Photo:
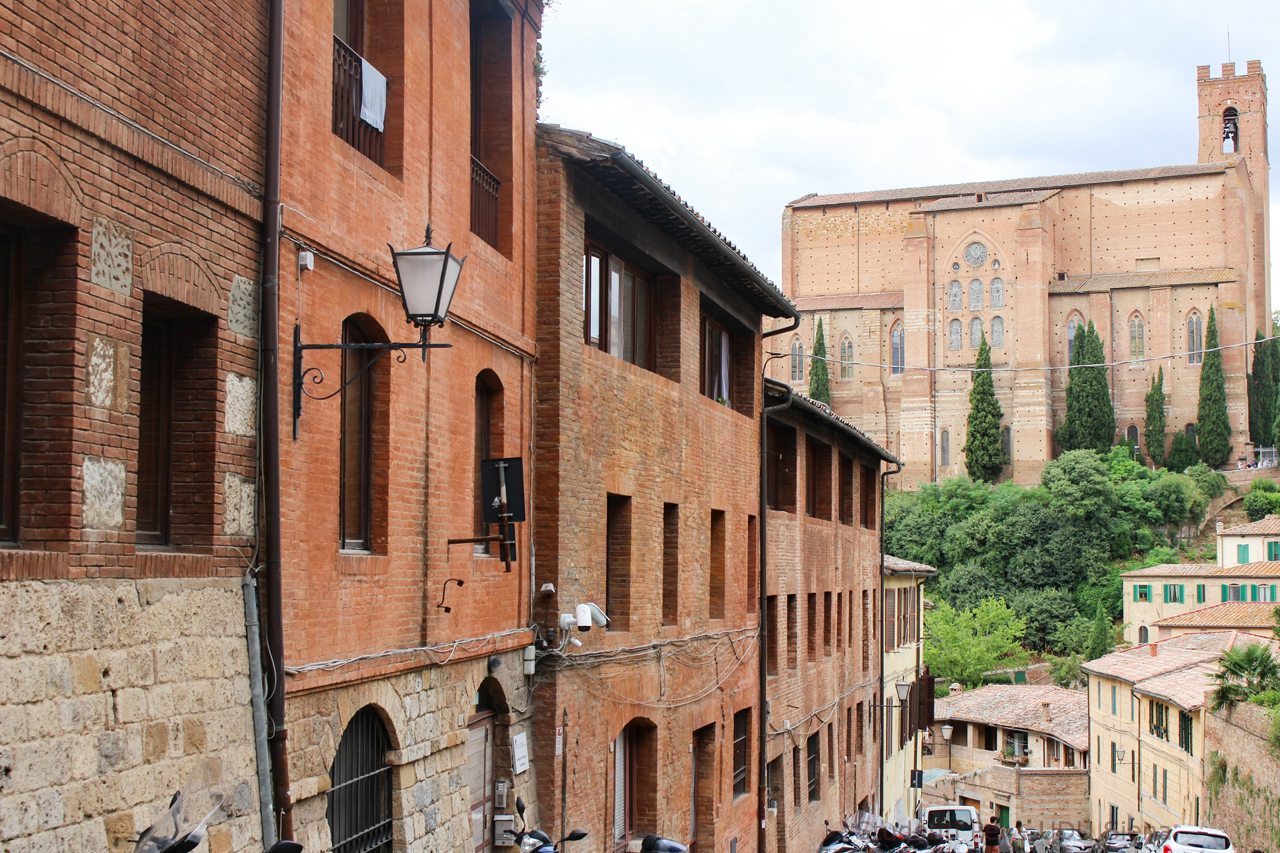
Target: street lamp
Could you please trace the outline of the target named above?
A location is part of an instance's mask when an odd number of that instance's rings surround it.
[[[366,372],[387,352],[397,351],[397,361],[404,363],[406,350],[421,350],[424,363],[427,348],[450,348],[450,344],[428,343],[428,332],[431,326],[443,326],[465,261],[452,255],[452,243],[443,249],[432,246],[432,229],[428,223],[423,246],[398,252],[389,244],[406,319],[420,330],[420,340],[416,342],[318,344],[302,344],[299,324],[294,326],[293,377],[293,439],[297,439],[303,396],[316,400],[330,400]],[[377,353],[360,370],[334,391],[323,395],[312,394],[307,389],[307,383],[320,386],[326,380],[323,371],[318,367],[303,368],[303,355],[306,350],[363,350]]]
[[[900,680],[895,686],[897,695],[900,702],[905,703],[910,695],[911,684],[904,680]]]
[[[950,722],[941,726],[941,732],[948,746],[948,771],[951,772],[952,768],[952,745],[951,741],[954,729]]]

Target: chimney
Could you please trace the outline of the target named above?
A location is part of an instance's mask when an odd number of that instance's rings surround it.
[[[1043,702],[1041,705],[1041,716],[1043,722],[1052,722],[1051,706],[1049,702]]]
[[[949,695],[954,696],[962,692],[963,688],[959,683],[953,683],[949,685]]]
[[[1220,520],[1216,522],[1215,531],[1217,535],[1222,535],[1224,528],[1224,523]]]
[[[1149,644],[1150,656],[1153,657],[1158,657],[1158,647],[1157,643],[1153,642]]]

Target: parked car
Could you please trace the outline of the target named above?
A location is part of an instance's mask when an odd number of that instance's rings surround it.
[[[1054,842],[1051,848],[1052,853],[1094,853],[1094,841],[1088,833],[1076,829],[1067,828],[1056,831]]]
[[[1169,835],[1170,829],[1163,829],[1150,832],[1142,845],[1142,853],[1161,853],[1162,847]]]
[[[1097,841],[1094,848],[1097,853],[1120,853],[1131,848],[1141,848],[1144,840],[1141,834],[1136,831],[1111,830],[1104,833]]]
[[[1215,851],[1219,853],[1235,853],[1235,849],[1228,835],[1223,831],[1207,827],[1193,826],[1176,826],[1170,831],[1168,839],[1161,845],[1161,853],[1202,853],[1202,851]]]

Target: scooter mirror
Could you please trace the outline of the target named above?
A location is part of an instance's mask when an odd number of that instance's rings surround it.
[[[565,839],[567,841],[577,841],[586,838],[588,835],[587,831],[579,829],[573,829]]]
[[[525,813],[526,807],[522,797],[517,797],[516,802],[516,810],[519,815],[523,820]]]

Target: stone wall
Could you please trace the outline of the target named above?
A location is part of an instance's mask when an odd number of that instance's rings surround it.
[[[210,830],[209,853],[261,850],[242,594],[237,579],[213,578],[26,582],[0,583],[0,806],[0,850],[9,853],[44,851],[132,851],[131,839],[163,813],[173,792],[183,785],[200,757],[219,759],[229,795],[223,818]]]
[[[985,823],[997,806],[1009,806],[1011,822],[1020,820],[1027,826],[1038,828],[1079,828],[1087,830],[1090,826],[1089,797],[1089,775],[1087,769],[1026,769],[995,765],[968,773],[944,777],[923,789],[923,801],[925,805],[975,802]]]
[[[1280,754],[1267,742],[1273,723],[1267,710],[1251,704],[1240,704],[1232,713],[1205,714],[1205,789],[1202,795],[1205,824],[1224,830],[1230,835],[1237,850],[1274,849],[1280,846]]]

